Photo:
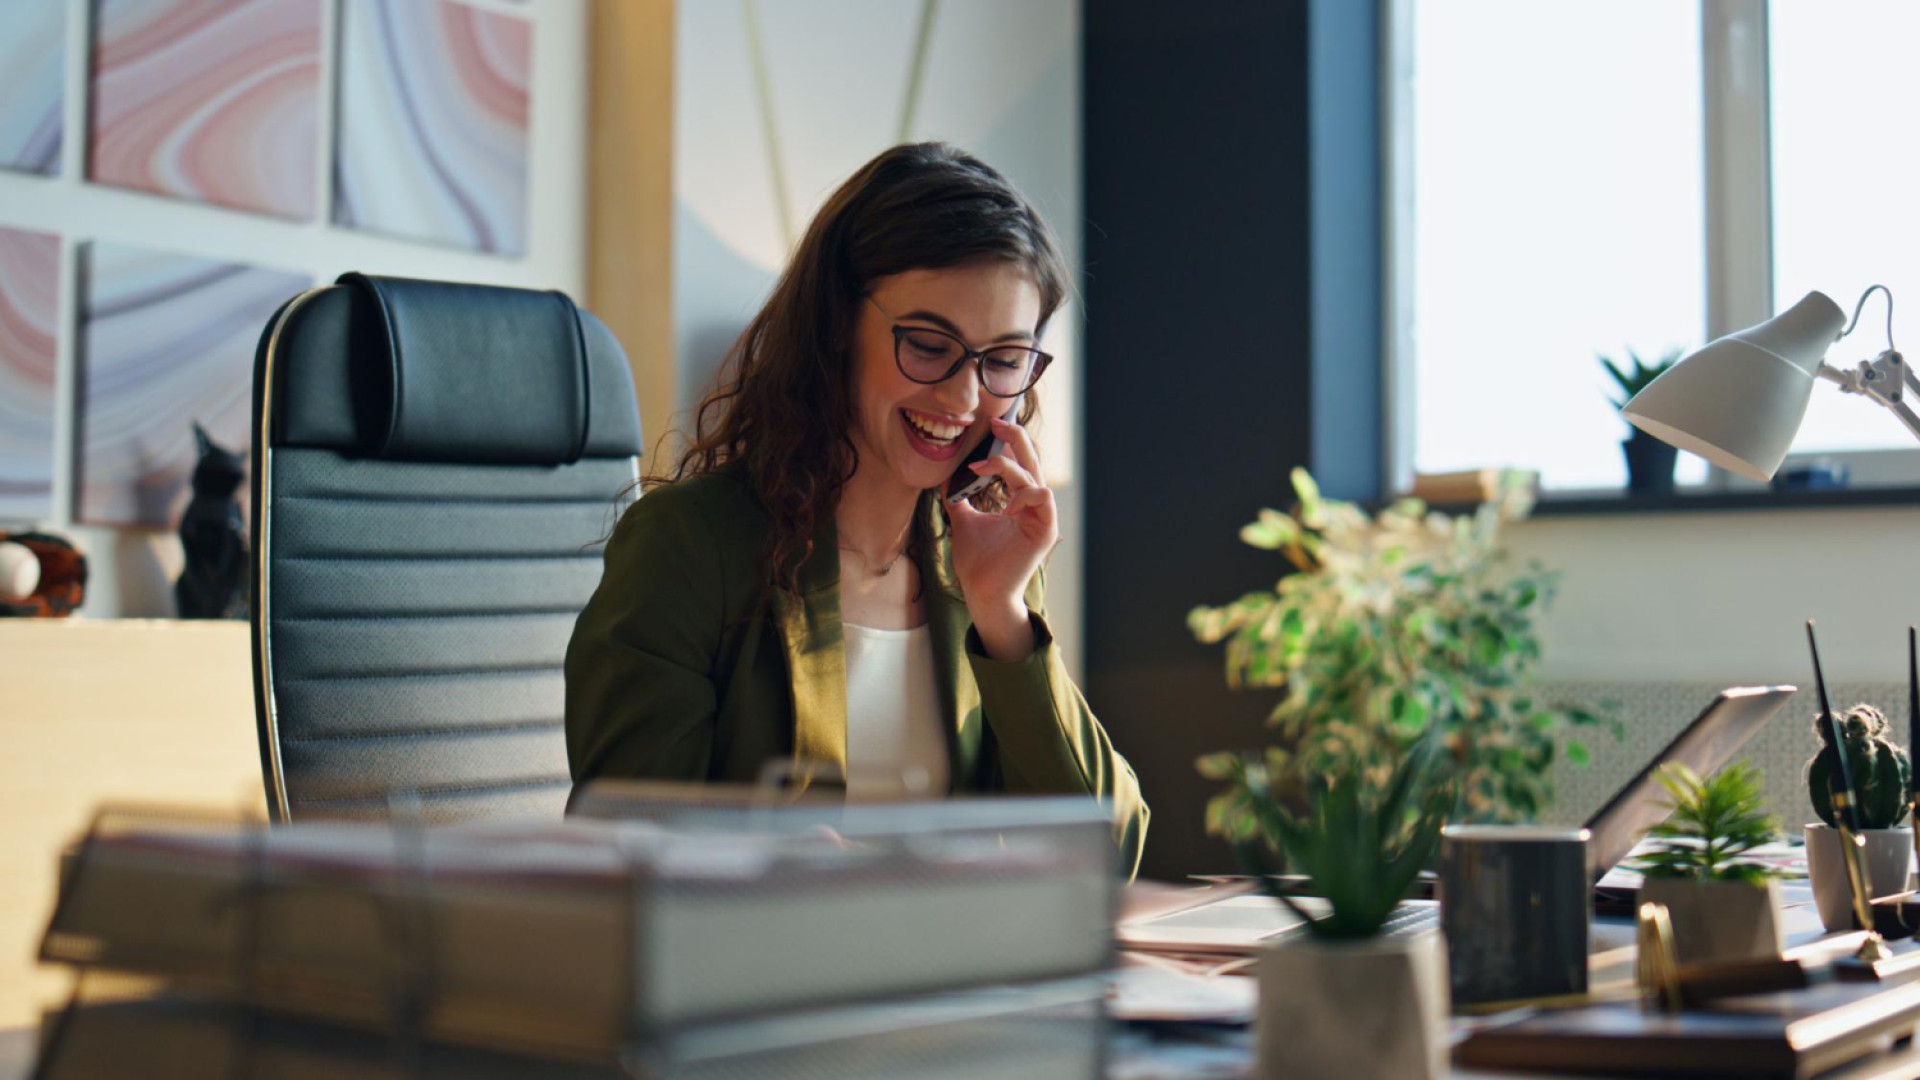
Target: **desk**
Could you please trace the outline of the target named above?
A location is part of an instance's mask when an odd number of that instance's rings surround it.
[[[1107,1080],[1222,1080],[1254,1077],[1253,1037],[1249,1029],[1194,1025],[1119,1025],[1114,1029]],[[1823,1075],[1819,1080],[1920,1080],[1920,1048],[1908,1048],[1901,1052],[1861,1061]],[[0,1080],[25,1080],[31,1068],[37,1032],[32,1027],[0,1023]],[[1596,1076],[1574,1077],[1562,1074],[1494,1072],[1458,1070],[1451,1074],[1452,1080],[1607,1080]],[[1799,928],[1796,937],[1805,937],[1814,917],[1802,886],[1797,901],[1787,907],[1789,926]],[[1603,924],[1625,921],[1602,919]]]
[[[1220,1080],[1255,1076],[1255,1051],[1251,1030],[1208,1025],[1128,1025],[1116,1028],[1108,1080]],[[1920,1080],[1920,1046],[1873,1058],[1869,1058],[1821,1075],[1820,1080]],[[1795,881],[1784,888],[1783,928],[1790,944],[1812,940],[1823,935],[1807,884]],[[1632,923],[1624,917],[1600,917],[1595,920],[1595,948],[1607,947],[1632,941]],[[1455,1070],[1451,1075],[1458,1080],[1574,1080],[1571,1074],[1554,1074]],[[1165,892],[1166,886],[1148,885],[1144,893]],[[1609,1080],[1604,1076],[1586,1075],[1578,1080]],[[1613,970],[1604,978],[1618,978],[1627,972]]]
[[[1106,1080],[1237,1080],[1253,1076],[1253,1051],[1250,1032],[1211,1028],[1196,1028],[1184,1031],[1166,1031],[1158,1040],[1135,1028],[1117,1031]],[[1820,1080],[1913,1080],[1920,1077],[1920,1050],[1913,1049],[1862,1063],[1823,1076]],[[36,1033],[28,1028],[0,1029],[0,1080],[26,1080],[31,1070]],[[1491,1073],[1457,1069],[1451,1080],[1607,1080],[1603,1077],[1538,1074]]]
[[[1164,1030],[1156,1037],[1134,1028],[1118,1031],[1106,1080],[1241,1080],[1254,1077],[1254,1049],[1249,1031],[1196,1027],[1184,1030]],[[1869,1059],[1820,1075],[1819,1080],[1915,1080],[1920,1077],[1920,1049],[1910,1048],[1899,1052]],[[1646,1076],[1613,1078],[1586,1074],[1491,1072],[1461,1069],[1452,1071],[1449,1080],[1647,1080]]]

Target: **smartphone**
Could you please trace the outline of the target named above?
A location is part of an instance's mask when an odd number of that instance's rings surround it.
[[[1010,456],[1011,451],[1004,439],[997,437],[984,438],[962,461],[950,478],[945,499],[952,504],[971,498],[985,491],[994,484],[1001,482],[999,477],[975,475],[968,466],[993,456]],[[1017,423],[1014,417],[1015,409],[1010,408],[1001,418],[1011,423]]]

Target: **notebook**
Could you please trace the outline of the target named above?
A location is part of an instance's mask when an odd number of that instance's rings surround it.
[[[1627,1003],[1545,1012],[1473,1031],[1454,1050],[1456,1064],[1472,1068],[1521,1069],[1629,1074],[1657,1071],[1662,1075],[1795,1078],[1813,1076],[1870,1053],[1911,1032],[1920,1015],[1920,983],[1831,983],[1789,992],[1721,999],[1672,1015]]]

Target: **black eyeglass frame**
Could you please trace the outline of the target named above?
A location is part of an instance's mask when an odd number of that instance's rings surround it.
[[[895,341],[894,354],[897,368],[904,377],[920,385],[936,385],[952,378],[968,360],[977,360],[975,370],[983,390],[992,396],[1004,399],[1016,398],[1031,390],[1054,358],[1051,354],[1027,346],[1004,344],[991,347],[985,350],[974,350],[963,340],[951,333],[932,327],[895,324],[890,328]],[[901,357],[901,350],[907,334],[933,334],[949,339],[960,347],[961,354],[946,371],[937,378],[925,379],[917,378],[908,371]],[[1034,356],[1033,372],[1024,386],[1017,392],[1002,394],[992,389],[985,376],[984,361],[990,353],[1017,348]]]

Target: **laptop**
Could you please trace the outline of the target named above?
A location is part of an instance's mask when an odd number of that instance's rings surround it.
[[[1626,858],[1643,836],[1668,815],[1667,795],[1656,774],[1662,765],[1679,762],[1706,776],[1731,762],[1743,747],[1796,691],[1795,686],[1734,687],[1723,691],[1586,821],[1590,879],[1594,885]],[[1300,929],[1302,922],[1293,912],[1254,890],[1251,883],[1237,878],[1207,878],[1216,884],[1238,880],[1243,886],[1236,895],[1204,894],[1195,906],[1120,924],[1115,935],[1121,948],[1157,952],[1202,953],[1240,953]],[[1437,905],[1432,899],[1413,899],[1402,904],[1383,929],[1386,933],[1416,933],[1437,925]]]

